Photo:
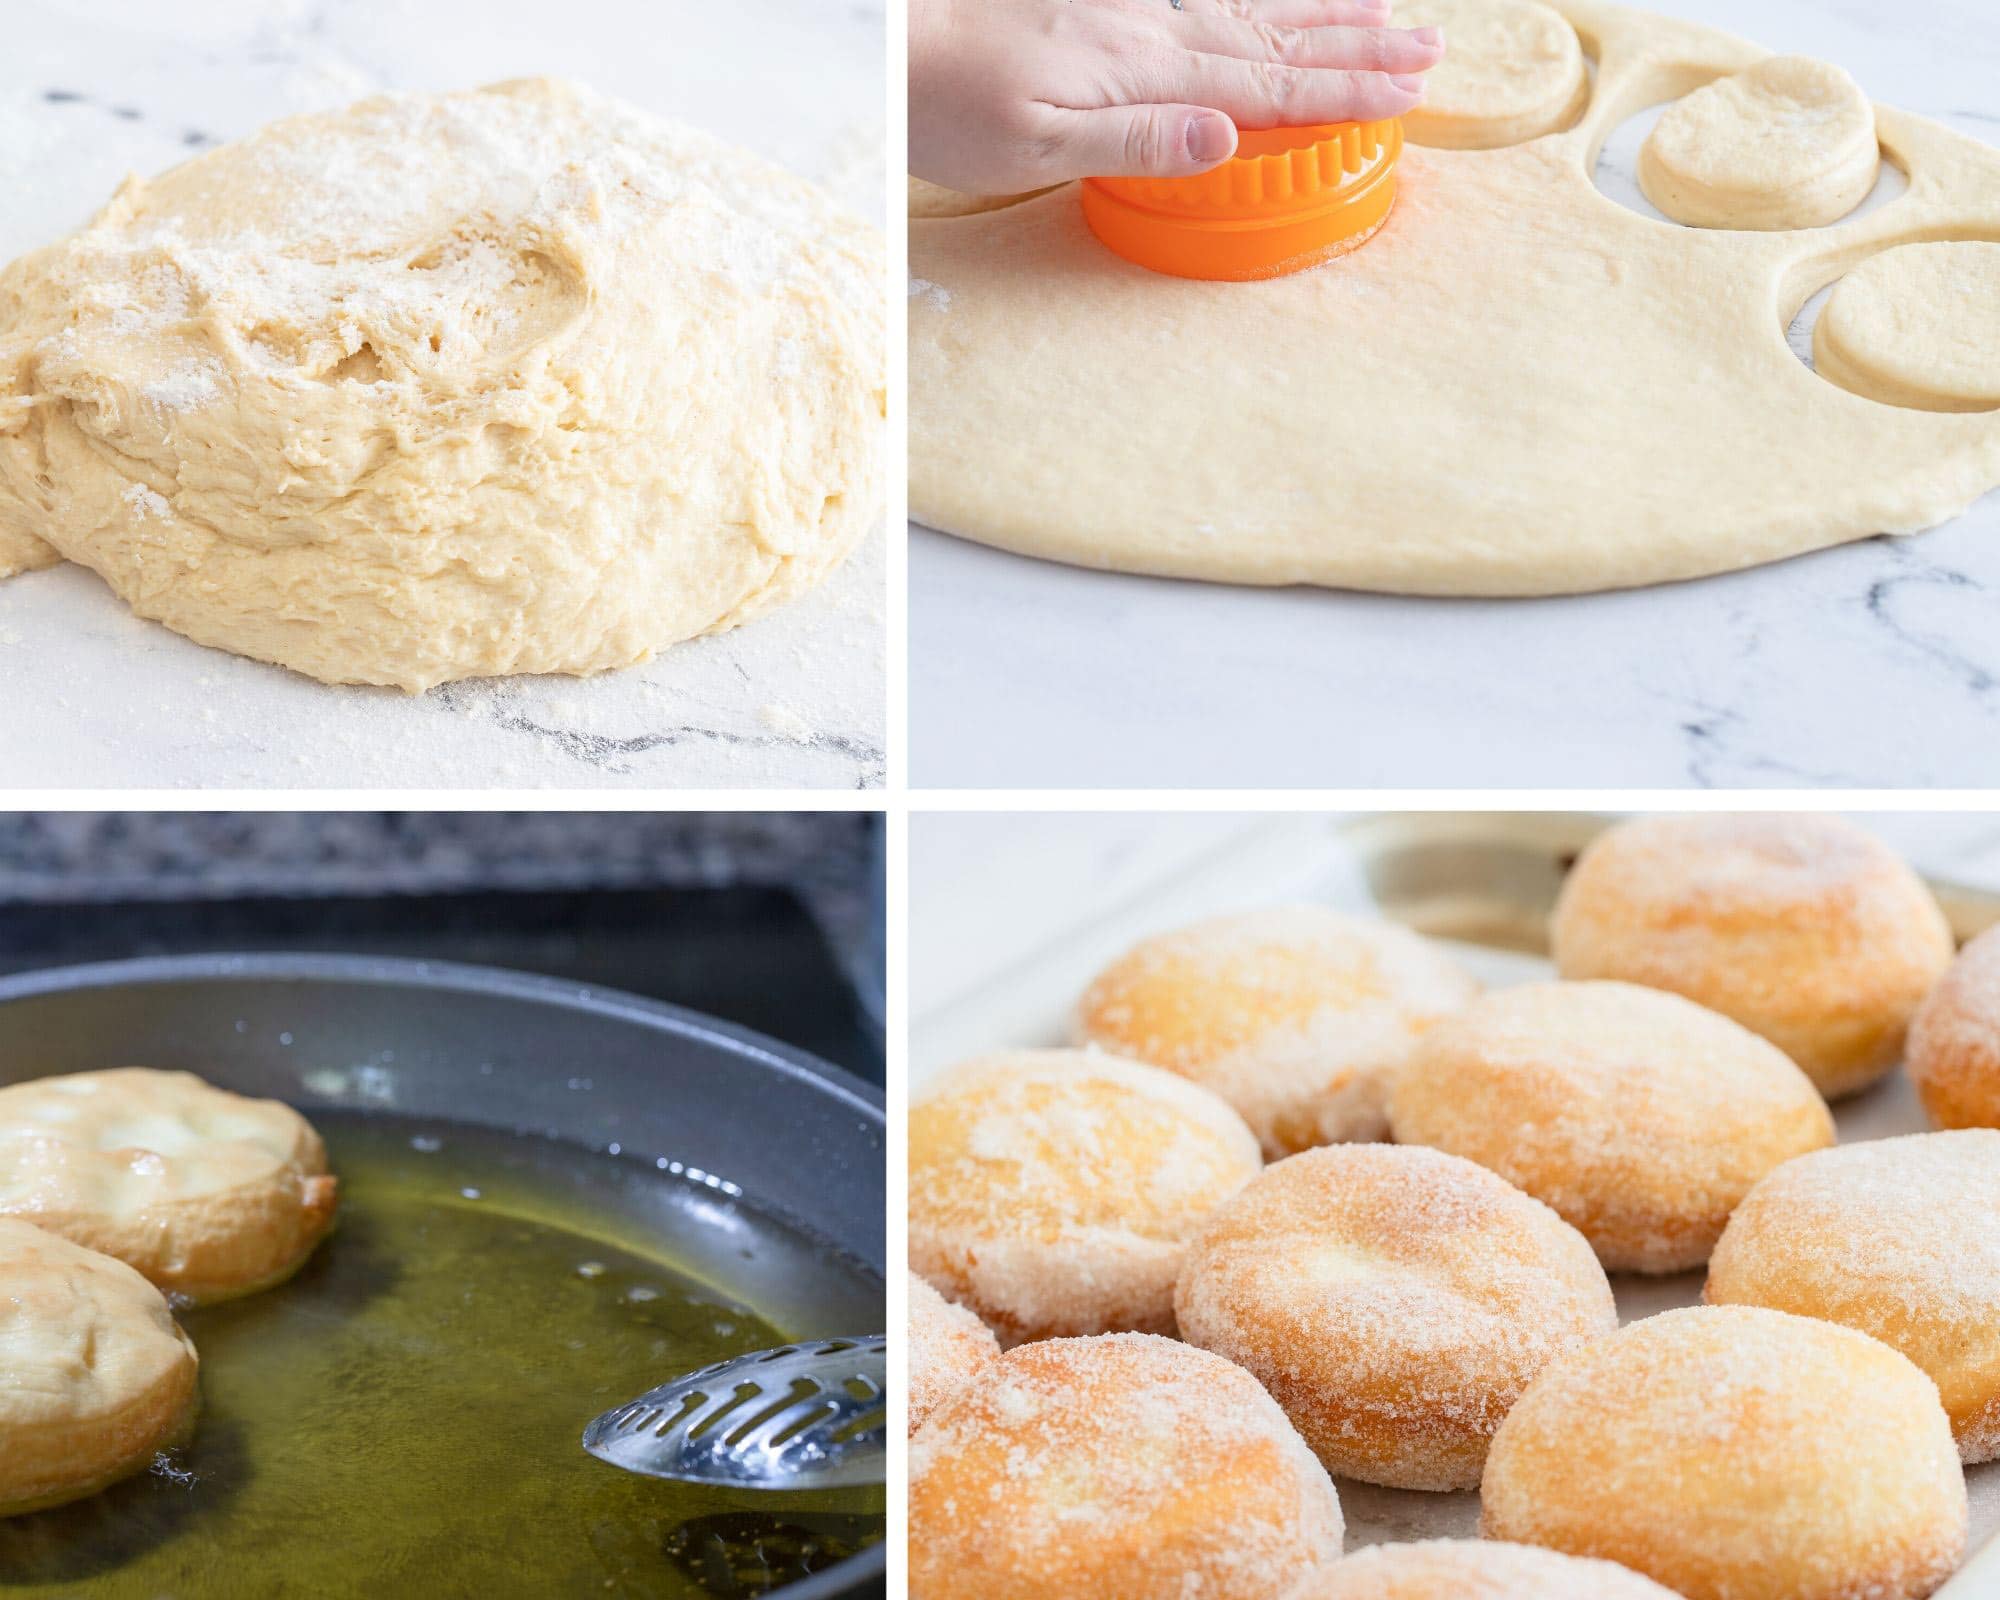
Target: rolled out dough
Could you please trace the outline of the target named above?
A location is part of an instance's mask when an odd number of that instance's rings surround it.
[[[278,123],[146,182],[131,181],[87,228],[0,271],[0,570],[63,556],[97,570],[134,609],[194,639],[332,681],[422,687],[477,675],[591,672],[632,664],[679,640],[735,626],[813,586],[839,562],[880,510],[885,396],[880,240],[805,182],[705,136],[561,84],[527,80],[473,93],[392,97]]]
[[[2000,481],[2000,414],[1939,415],[1875,403],[1820,379],[1789,352],[1785,329],[1810,297],[1883,250],[1916,238],[2000,237],[2000,153],[1920,118],[1878,109],[1883,146],[1912,175],[1908,194],[1829,229],[1773,233],[1693,230],[1634,213],[1597,191],[1591,173],[1605,138],[1625,119],[1767,57],[1766,50],[1712,30],[1589,0],[1556,0],[1600,65],[1590,106],[1571,130],[1492,152],[1405,148],[1398,208],[1372,243],[1317,270],[1265,283],[1205,284],[1145,273],[1097,245],[1069,188],[984,216],[911,223],[911,272],[932,290],[910,300],[911,511],[918,520],[994,545],[1083,565],[1233,582],[1310,583],[1428,594],[1533,595],[1639,585],[1730,570],[1885,531],[1911,533],[1954,516]]]
[[[1942,412],[1985,412],[2000,409],[2000,241],[1914,243],[1876,255],[1839,283],[1815,326],[1815,361],[1821,375],[1856,393],[1891,404]]]

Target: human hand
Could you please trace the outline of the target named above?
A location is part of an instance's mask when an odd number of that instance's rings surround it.
[[[1388,118],[1410,111],[1423,98],[1422,76],[1444,56],[1441,29],[1389,29],[1389,0],[1180,0],[917,0],[911,0],[909,68],[910,166],[915,176],[969,193],[1017,193],[1088,176],[1187,176],[1209,169],[1235,153],[1238,129]]]

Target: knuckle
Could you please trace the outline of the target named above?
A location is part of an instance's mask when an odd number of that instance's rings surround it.
[[[1166,135],[1160,117],[1143,117],[1134,120],[1125,131],[1125,158],[1135,170],[1156,170],[1169,165]]]

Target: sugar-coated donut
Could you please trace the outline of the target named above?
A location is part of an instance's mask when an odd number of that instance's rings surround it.
[[[1485,1535],[1611,1560],[1646,1574],[1691,1600],[1913,1600],[1931,1594],[1955,1568],[1967,1539],[1967,1489],[1947,1418],[1930,1379],[1897,1351],[1852,1329],[1759,1307],[1691,1307],[1648,1318],[1557,1358],[1528,1388],[1494,1438],[1481,1491]]]
[[[1760,1178],[1787,1159],[1834,1143],[1833,1120],[1809,1079],[1781,1050],[1734,1022],[1673,994],[1612,982],[1530,984],[1491,994],[1430,1032],[1398,1080],[1390,1105],[1393,1134],[1402,1143],[1428,1145],[1474,1160],[1549,1205],[1588,1239],[1607,1269],[1659,1273],[1683,1271],[1706,1261],[1734,1207]]]
[[[197,1356],[160,1292],[129,1266],[22,1221],[0,1218],[0,1517],[19,1514],[81,1498],[146,1467],[157,1452],[178,1442],[192,1427],[197,1393]]]
[[[1183,1337],[1236,1362],[1260,1378],[1331,1473],[1411,1490],[1451,1490],[1476,1486],[1492,1433],[1526,1385],[1552,1358],[1617,1326],[1609,1282],[1585,1239],[1548,1208],[1471,1161],[1430,1149],[1349,1145],[1307,1152],[1271,1166],[1210,1219],[1189,1248],[1174,1301]]]
[[[1254,1378],[1216,1356],[1157,1336],[1125,1334],[1023,1345],[1002,1356],[976,1386],[944,1404],[909,1444],[909,1596],[918,1600],[1264,1600],[1341,1555],[1343,1521],[1334,1485]]]
[[[1376,1546],[1350,1556],[1286,1591],[1282,1600],[1676,1600],[1672,1593],[1651,1580],[1607,1561],[1575,1557],[1537,1547],[1490,1540],[1429,1540]]]
[[[1824,1319],[1860,1330],[1902,1352],[1936,1382],[1964,1461],[1981,1462],[2000,1456],[2000,1130],[1973,1129],[1882,1139],[1819,1152],[1783,1164],[1757,1185],[1732,1217],[1711,1262],[1705,1297],[1715,1303],[1755,1305]]]
[[[1217,1092],[1243,1115],[1272,1159],[1316,1145],[1383,1137],[1389,1077],[1425,1028],[1471,1001],[1479,987],[1444,952],[1408,929],[1309,905],[1217,918],[1145,941],[1101,973],[1083,997],[1077,1022],[1082,1040],[1181,1074]]]
[[[1222,1099],[1173,1074],[1095,1051],[1043,1050],[995,1054],[963,1064],[914,1097],[909,1120],[909,1266],[953,1300],[973,1310],[1005,1343],[1122,1330],[1173,1332],[1173,1285],[1187,1240],[1213,1209],[1250,1179],[1261,1167],[1256,1139]]]
[[[2000,1127],[2000,926],[1971,940],[1918,1011],[1909,1033],[1905,1064],[1930,1118],[1943,1128]]]
[[[1000,1353],[996,1337],[973,1313],[945,1299],[935,1288],[914,1273],[908,1273],[908,1431],[914,1433],[937,1407],[973,1381]]]
[[[1552,923],[1554,955],[1562,977],[1617,979],[1678,993],[1740,1022],[1790,1054],[1828,1099],[1856,1091],[1888,1072],[1899,1057],[1911,1015],[1950,963],[1954,943],[1946,920],[1923,882],[1881,842],[1850,822],[1830,816],[1702,815],[1629,821],[1607,830],[1586,849],[1564,886]]]
[[[233,1298],[279,1283],[296,1271],[333,1225],[338,1181],[327,1173],[323,1142],[303,1117],[280,1102],[245,1098],[213,1087],[191,1073],[125,1068],[35,1079],[0,1089],[0,1215],[15,1215],[130,1264],[161,1289],[195,1303]]]

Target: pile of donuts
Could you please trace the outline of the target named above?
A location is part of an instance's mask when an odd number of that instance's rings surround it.
[[[128,1068],[35,1079],[0,1089],[0,1518],[41,1510],[89,1495],[144,1469],[192,1435],[198,1407],[198,1353],[174,1315],[179,1307],[235,1298],[281,1283],[300,1267],[333,1225],[338,1190],[317,1132],[289,1106],[229,1094],[188,1073]]]
[[[1932,1594],[1964,1557],[1967,1464],[2000,1456],[2000,929],[1956,952],[1946,918],[1921,880],[1874,836],[1834,817],[1708,816],[1633,820],[1598,835],[1567,878],[1551,925],[1557,980],[1483,993],[1445,951],[1406,929],[1307,907],[1228,917],[1147,940],[1103,971],[1080,998],[1077,1048],[1013,1051],[966,1062],[917,1092],[910,1114],[910,1592],[914,1600],[1300,1600],[1687,1596],[1687,1600],[1900,1600]],[[1482,1539],[1383,1544],[1346,1557],[1336,1480],[1408,1490],[1479,1490]],[[1903,1062],[1937,1131],[1838,1147],[1827,1100],[1864,1092]],[[1619,1326],[1608,1273],[1679,1274],[1707,1266],[1702,1302]]]

